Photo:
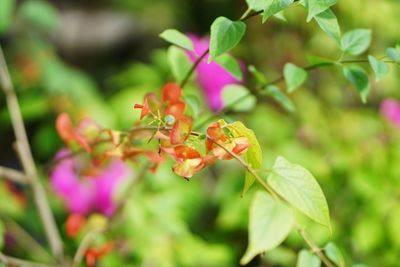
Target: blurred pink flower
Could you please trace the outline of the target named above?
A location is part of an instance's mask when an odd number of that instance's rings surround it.
[[[208,104],[210,108],[214,111],[218,111],[222,109],[224,105],[221,94],[224,86],[231,84],[236,84],[241,82],[237,79],[227,71],[217,64],[215,62],[207,63],[208,59],[208,54],[200,63],[196,69],[197,79],[199,84],[203,90]],[[208,49],[209,45],[209,37],[202,38],[202,39],[192,34],[188,34],[193,43],[194,48],[194,52],[187,52],[192,62],[194,62]]]
[[[380,108],[381,114],[389,121],[398,127],[400,127],[400,102],[394,99],[389,98],[382,101]]]
[[[75,156],[63,159],[55,166],[50,176],[51,180],[51,184],[54,190],[63,200],[67,208],[70,212],[85,215],[92,212],[100,212],[107,216],[111,216],[115,211],[116,207],[114,202],[113,195],[119,184],[131,174],[131,169],[121,160],[114,158],[110,159],[108,163],[102,166],[90,170],[89,173],[83,173],[88,170],[85,162],[90,163],[79,156]],[[68,149],[61,149],[55,157],[59,159],[70,153]]]

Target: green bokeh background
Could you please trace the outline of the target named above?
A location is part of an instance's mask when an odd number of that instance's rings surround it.
[[[42,180],[47,186],[48,178],[45,166],[62,145],[55,131],[54,122],[58,113],[65,111],[75,118],[90,116],[104,126],[116,129],[128,129],[139,116],[132,108],[134,103],[140,103],[145,92],[159,90],[164,83],[173,80],[167,56],[168,45],[157,34],[168,28],[203,35],[208,33],[210,24],[218,16],[223,15],[233,19],[238,18],[247,8],[244,0],[202,0],[194,1],[172,0],[136,1],[126,0],[80,1],[0,0],[0,38],[19,99],[34,155],[42,174]],[[400,266],[400,130],[389,123],[379,114],[379,104],[387,97],[400,98],[399,68],[391,67],[391,74],[377,84],[371,75],[372,91],[367,104],[362,104],[356,91],[342,76],[340,68],[325,68],[313,71],[307,83],[290,96],[296,108],[295,112],[289,113],[272,101],[260,101],[252,112],[230,114],[227,120],[241,120],[256,133],[264,153],[264,166],[271,167],[276,156],[281,155],[308,168],[315,176],[325,193],[330,208],[333,228],[332,234],[326,229],[310,222],[307,230],[321,247],[331,240],[337,244],[345,256],[348,267],[359,262],[368,266]],[[120,246],[99,262],[99,266],[237,266],[247,244],[248,207],[252,196],[261,187],[256,184],[244,198],[239,197],[243,186],[244,170],[234,162],[221,162],[197,175],[189,182],[173,175],[170,162],[161,167],[155,175],[149,175],[135,187],[125,211],[125,217],[118,230],[97,240],[119,240]],[[314,55],[337,59],[340,55],[338,47],[314,22],[305,23],[305,10],[297,6],[286,11],[287,22],[273,18],[264,25],[258,17],[249,20],[247,33],[233,54],[247,64],[253,64],[271,80],[279,76],[285,63],[292,62],[299,66],[307,65],[307,55]],[[400,41],[400,0],[340,0],[334,8],[343,32],[356,28],[370,28],[373,32],[373,41],[369,52],[378,57],[384,55],[386,48]],[[35,209],[30,200],[24,207],[19,204],[0,179],[0,215],[6,230],[15,233],[16,224],[29,232],[38,243],[45,245],[45,239]],[[248,266],[295,266],[297,252],[306,245],[294,232],[279,248],[253,260]],[[4,96],[0,94],[0,165],[20,168],[12,147],[13,135]],[[47,261],[48,256],[40,248],[25,241],[12,243],[4,249],[7,253],[27,259]],[[67,214],[61,203],[48,187],[56,218],[67,244],[68,253],[72,255],[79,242],[65,237],[64,224]],[[202,103],[202,117],[210,116],[194,78],[184,92],[198,96]],[[85,35],[99,31],[99,40],[86,41]],[[110,25],[117,21],[122,33],[118,36]],[[70,25],[74,22],[85,24],[81,31]],[[246,84],[250,88],[256,84],[248,74]],[[20,191],[30,199],[30,189],[21,187]]]

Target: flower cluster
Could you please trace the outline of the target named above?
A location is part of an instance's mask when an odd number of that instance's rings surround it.
[[[174,173],[188,179],[200,171],[206,166],[214,163],[216,159],[225,160],[231,159],[233,154],[239,155],[245,152],[250,145],[246,137],[234,137],[230,134],[228,129],[224,129],[223,123],[217,122],[212,123],[207,129],[207,135],[203,135],[192,131],[193,118],[185,114],[186,103],[182,100],[182,90],[177,84],[169,83],[162,88],[160,101],[154,93],[146,94],[143,105],[135,104],[134,108],[141,109],[140,119],[150,118],[150,125],[155,123],[156,127],[156,132],[153,136],[159,138],[159,151],[160,157],[167,155],[174,159],[175,163],[172,169]]]

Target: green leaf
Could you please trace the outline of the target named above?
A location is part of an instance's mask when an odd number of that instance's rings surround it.
[[[345,66],[343,69],[343,73],[346,78],[352,83],[360,94],[363,103],[367,103],[367,98],[370,91],[370,87],[367,72],[361,67],[357,65],[351,65],[349,66]]]
[[[1,0],[0,3],[0,33],[2,33],[6,31],[11,23],[12,19],[13,19],[13,15],[15,8],[16,0]]]
[[[334,263],[339,267],[344,267],[345,265],[344,257],[343,256],[338,248],[333,242],[329,242],[324,248],[326,256]]]
[[[320,267],[321,263],[320,259],[315,255],[309,251],[304,249],[300,251],[297,262],[296,267]]]
[[[182,82],[192,66],[192,64],[186,54],[183,50],[179,48],[174,46],[169,46],[167,54],[169,63],[171,67],[173,75],[178,82]]]
[[[378,59],[371,55],[368,56],[368,57],[370,65],[373,70],[376,77],[376,81],[378,81],[385,77],[389,72],[389,66],[383,61]]]
[[[318,223],[331,229],[330,222],[328,205],[323,192],[313,175],[307,170],[300,165],[291,163],[284,158],[279,156],[276,160],[271,173],[267,180],[269,185],[281,196],[300,211]]]
[[[267,80],[263,73],[262,73],[253,65],[249,65],[248,67],[248,71],[253,75],[255,79],[258,84],[266,84],[267,82]]]
[[[263,160],[262,157],[262,150],[259,144],[256,136],[252,130],[247,128],[242,122],[238,121],[228,125],[227,127],[231,130],[234,137],[238,137],[243,136],[247,137],[250,145],[247,151],[244,155],[244,159],[253,169],[257,171],[262,165]],[[246,172],[245,179],[244,187],[242,195],[244,195],[248,190],[254,182],[256,178],[249,172]]]
[[[230,106],[232,110],[237,111],[248,111],[253,109],[256,103],[256,97],[251,94],[247,88],[241,85],[236,84],[232,84],[224,87],[222,91],[222,96],[224,104],[224,106]]]
[[[243,76],[240,65],[236,59],[230,55],[226,53],[215,59],[215,62],[231,74],[237,79],[240,80],[244,79],[243,78]]]
[[[249,263],[255,256],[259,254],[277,247],[284,241],[292,229],[295,221],[295,218],[293,210],[285,204],[278,200],[273,199],[268,193],[260,191],[256,193],[256,194],[250,208],[249,225],[249,243],[245,254],[242,258],[240,262],[243,265]]]
[[[19,9],[20,14],[27,22],[40,28],[47,31],[51,31],[56,28],[59,21],[58,14],[57,10],[50,4],[46,1],[38,0],[29,0],[23,2]]]
[[[243,37],[246,30],[246,24],[241,21],[232,21],[225,17],[219,17],[211,24],[210,45],[210,53],[209,62],[214,59],[228,51],[236,46]]]
[[[270,0],[265,2],[267,3],[263,9],[264,11],[262,15],[262,23],[264,23],[269,17],[278,13],[286,8],[294,2],[294,0]]]
[[[164,31],[158,36],[170,43],[181,47],[188,50],[193,51],[193,46],[192,42],[187,36],[180,32],[174,29],[168,29]]]
[[[316,56],[311,55],[306,57],[309,63],[313,65],[317,65],[321,67],[326,66],[331,66],[335,64],[335,61],[328,59]]]
[[[290,93],[294,91],[306,81],[308,75],[307,72],[303,69],[291,63],[287,63],[284,67],[284,77],[287,85],[287,89],[289,93]]]
[[[341,35],[340,27],[338,23],[338,21],[334,13],[329,9],[328,9],[315,16],[315,19],[322,30],[324,31],[340,45]]]
[[[192,117],[196,117],[200,114],[200,110],[201,106],[199,99],[196,96],[192,95],[183,95],[183,97],[190,110],[190,113]]]
[[[386,52],[387,56],[394,60],[394,61],[399,62],[400,62],[400,48],[395,48],[391,47],[386,50]]]
[[[264,9],[266,5],[270,0],[246,0],[246,2],[249,8],[255,11],[257,11],[264,10]]]
[[[295,107],[292,101],[286,95],[282,93],[278,87],[274,85],[272,85],[265,88],[264,88],[267,95],[269,95],[277,102],[284,107],[287,111],[292,112],[296,111],[295,110]]]
[[[308,10],[307,22],[308,22],[317,15],[325,11],[329,8],[335,4],[336,4],[337,0],[305,0],[305,4]]]
[[[341,40],[341,47],[342,51],[352,55],[359,55],[366,51],[369,47],[371,43],[372,35],[372,34],[371,30],[367,29],[357,29],[352,31],[346,32],[343,36]]]

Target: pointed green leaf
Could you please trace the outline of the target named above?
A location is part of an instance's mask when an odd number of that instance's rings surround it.
[[[368,56],[368,57],[370,65],[373,70],[376,77],[376,81],[378,81],[385,77],[389,72],[389,66],[383,61],[378,59],[371,55]]]
[[[294,112],[296,110],[294,105],[290,98],[289,98],[284,94],[283,94],[277,86],[273,85],[265,88],[265,92],[269,95],[284,108],[288,111],[290,112]]]
[[[395,48],[392,47],[388,48],[386,52],[387,56],[394,60],[394,61],[399,62],[400,62],[400,48]]]
[[[289,93],[290,93],[294,91],[306,81],[308,75],[307,72],[303,69],[291,63],[287,63],[284,67],[284,77],[287,85],[287,89]]]
[[[233,57],[230,55],[226,53],[225,53],[215,59],[215,62],[231,74],[238,80],[242,80],[243,76],[239,62]]]
[[[304,249],[300,251],[297,262],[296,267],[319,267],[321,266],[321,262],[319,258],[315,255],[309,251]]]
[[[164,31],[158,36],[170,43],[181,47],[188,50],[193,51],[193,46],[192,42],[187,36],[180,32],[174,29],[168,29]]]
[[[345,66],[343,69],[343,73],[346,78],[350,81],[357,90],[359,93],[364,104],[367,102],[367,98],[370,91],[370,86],[367,72],[361,67],[357,65],[351,65],[349,66]]]
[[[192,64],[186,54],[183,50],[179,48],[174,46],[170,46],[168,49],[167,56],[168,54],[168,60],[172,70],[172,72],[175,78],[178,82],[181,82],[185,77],[189,71],[192,66]]]
[[[294,0],[270,0],[265,2],[267,3],[263,9],[264,11],[262,15],[262,23],[264,23],[269,17],[278,13],[286,8],[294,2]]]
[[[13,16],[13,14],[15,7],[16,0],[1,0],[0,3],[0,33],[1,33],[5,32],[11,23]]]
[[[313,175],[306,169],[299,165],[291,163],[284,158],[279,156],[276,160],[271,173],[267,180],[269,185],[280,195],[292,205],[300,211],[318,223],[331,229],[330,222],[328,205],[323,192]]]
[[[305,4],[308,10],[307,22],[308,22],[317,15],[323,12],[335,4],[336,4],[337,0],[305,0]]]
[[[321,67],[324,66],[331,66],[335,64],[335,61],[328,59],[316,56],[311,55],[306,57],[309,63],[313,65],[317,65]]]
[[[338,21],[334,13],[329,9],[328,9],[315,16],[315,19],[322,30],[324,31],[340,45],[341,34],[340,27],[338,23]]]
[[[259,11],[264,9],[268,1],[271,1],[269,0],[246,0],[246,2],[249,8],[255,11]]]
[[[248,71],[253,75],[255,79],[258,84],[263,84],[267,83],[267,80],[263,73],[260,72],[255,66],[251,65],[248,66]]]
[[[213,60],[236,46],[242,38],[246,30],[246,24],[241,21],[232,21],[225,17],[219,17],[211,24],[210,45],[210,54],[209,61]]]
[[[345,263],[344,258],[337,246],[332,242],[329,242],[324,248],[326,256],[334,263],[339,267],[345,267]]]
[[[359,55],[366,51],[369,47],[371,43],[372,35],[372,34],[371,30],[367,29],[357,29],[352,31],[346,32],[343,36],[341,40],[341,47],[342,51],[347,53],[351,55]]]
[[[286,238],[292,229],[295,219],[293,210],[285,204],[278,200],[273,199],[268,193],[261,191],[256,193],[256,194],[250,208],[249,227],[249,243],[245,254],[242,258],[240,262],[243,265],[249,263],[255,256],[280,245]]]
[[[227,126],[229,130],[231,130],[234,136],[237,137],[243,136],[247,137],[250,145],[247,151],[244,155],[244,159],[254,170],[258,170],[262,165],[263,160],[262,157],[262,150],[259,144],[256,136],[252,130],[247,128],[242,122],[239,121],[232,123]],[[250,173],[246,172],[244,187],[242,194],[245,194],[254,182],[256,178]]]
[[[224,87],[222,91],[222,96],[224,104],[224,106],[229,106],[232,110],[241,112],[245,111],[249,111],[253,109],[256,104],[257,98],[253,95],[252,95],[248,89],[242,85],[236,84],[232,84]]]

